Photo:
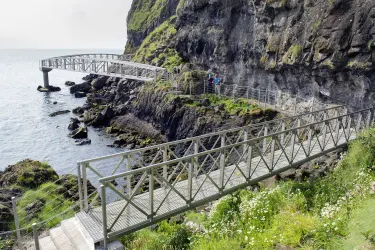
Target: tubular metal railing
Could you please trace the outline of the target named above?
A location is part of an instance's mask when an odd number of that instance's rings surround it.
[[[165,74],[165,69],[163,68],[127,61],[130,57],[127,55],[99,54],[84,54],[80,55],[73,55],[53,58],[42,60],[40,62],[40,68],[55,69],[73,71],[91,74],[95,74],[139,80],[148,81],[152,81]]]
[[[217,199],[236,190],[253,184],[327,153],[344,146],[349,141],[356,138],[361,129],[368,128],[373,120],[372,110],[366,109],[348,114],[344,113],[330,117],[327,111],[323,113],[323,120],[318,112],[310,113],[311,121],[304,123],[299,117],[292,123],[287,123],[288,120],[279,120],[279,128],[265,132],[269,128],[266,124],[262,125],[261,130],[256,126],[250,126],[240,129],[240,134],[233,134],[234,130],[222,131],[216,134],[217,146],[210,148],[205,147],[207,135],[189,140],[192,146],[185,148],[184,154],[171,158],[167,157],[155,158],[148,164],[142,163],[140,169],[130,169],[125,172],[101,178],[101,196],[106,197],[108,191],[114,192],[119,200],[108,203],[106,199],[102,199],[102,207],[91,212],[102,213],[101,223],[103,224],[104,240],[111,238],[123,233],[128,233],[150,225],[169,217]],[[121,190],[115,187],[112,183],[121,179],[129,180],[135,176],[139,177],[126,189]],[[174,155],[169,148],[171,144],[157,146],[158,155]],[[125,159],[137,152],[139,162],[141,150],[136,150],[122,155]],[[92,160],[82,163],[87,164]]]

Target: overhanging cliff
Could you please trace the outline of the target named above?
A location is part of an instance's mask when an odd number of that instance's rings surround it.
[[[184,62],[190,66],[184,70],[198,69],[220,71],[226,82],[247,85],[276,86],[281,89],[307,96],[314,95],[333,102],[345,102],[356,108],[372,105],[374,99],[375,83],[374,65],[375,59],[375,2],[368,0],[173,0],[165,0],[149,1],[148,10],[158,9],[160,15],[156,17],[152,14],[147,17],[154,20],[152,26],[149,21],[142,23],[149,24],[135,31],[130,28],[128,45],[136,51],[145,39],[152,40],[152,32],[166,20],[176,19],[173,23],[176,33],[161,45],[155,46],[151,44],[142,47],[153,51],[147,57],[143,55],[142,60],[148,63],[161,65],[164,61],[154,60],[161,54],[174,49],[180,58],[175,65]],[[140,6],[145,7],[144,0],[134,0],[128,20],[131,24],[139,13]],[[135,36],[137,32],[143,36]],[[148,54],[143,50],[142,55]]]

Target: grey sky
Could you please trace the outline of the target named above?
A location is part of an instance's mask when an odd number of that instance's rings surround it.
[[[0,48],[85,48],[92,49],[97,48],[116,49],[120,49],[124,48],[126,39],[126,17],[131,4],[132,0],[0,0],[1,5],[0,12]]]

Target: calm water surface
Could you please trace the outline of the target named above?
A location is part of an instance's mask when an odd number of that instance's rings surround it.
[[[75,117],[72,113],[54,117],[49,117],[50,113],[61,110],[70,110],[85,103],[85,99],[75,99],[69,92],[69,88],[64,86],[65,81],[69,80],[80,83],[84,74],[54,70],[49,73],[51,85],[62,87],[62,91],[53,93],[41,93],[36,91],[37,85],[43,85],[42,74],[39,70],[39,60],[55,56],[84,53],[121,53],[121,51],[45,50],[0,50],[0,171],[8,166],[26,158],[47,162],[60,174],[68,173],[75,167],[77,161],[119,152],[120,150],[107,147],[113,141],[102,133],[89,128],[89,137],[92,141],[92,145],[76,146],[73,139],[67,137],[70,117]],[[56,106],[52,103],[56,101]]]

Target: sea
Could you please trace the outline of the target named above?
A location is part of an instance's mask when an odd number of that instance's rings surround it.
[[[63,110],[71,110],[85,103],[85,99],[77,99],[69,93],[69,88],[64,85],[65,81],[83,82],[82,78],[86,75],[74,72],[54,70],[49,73],[50,85],[61,87],[62,91],[51,93],[41,93],[37,91],[37,87],[43,84],[43,76],[39,68],[39,60],[57,56],[88,53],[111,53],[118,54],[123,52],[118,50],[27,50],[0,50],[0,172],[10,165],[26,159],[36,160],[50,164],[59,175],[69,173],[77,166],[77,161],[113,154],[122,150],[106,146],[113,143],[113,138],[106,136],[103,131],[89,128],[88,136],[92,141],[91,145],[76,146],[74,140],[68,137],[68,125],[71,117],[76,117],[71,113],[52,117],[48,116],[53,112]]]

